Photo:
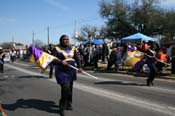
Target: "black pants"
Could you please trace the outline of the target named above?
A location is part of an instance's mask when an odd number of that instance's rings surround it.
[[[109,59],[108,61],[107,68],[109,71],[114,63],[115,65],[115,59]]]
[[[171,65],[172,63],[171,69],[171,73],[174,74],[175,74],[175,56],[172,56]]]
[[[64,110],[64,109],[72,104],[72,96],[73,82],[68,83],[62,84],[61,85],[61,93],[60,106],[60,110]]]
[[[53,73],[53,65],[50,65],[50,69],[49,76],[52,77]]]
[[[11,56],[11,61],[14,62],[15,60],[15,56]]]
[[[156,76],[156,71],[153,67],[153,69],[150,69],[149,78],[147,79],[151,82],[155,80],[154,79]]]
[[[98,58],[99,60],[98,56],[94,56],[94,60],[93,58],[94,62],[94,67],[97,68],[98,68]]]
[[[3,73],[4,71],[4,67],[3,64],[4,66],[3,62],[4,63],[1,59],[0,68],[0,72]]]
[[[148,64],[147,62],[149,69],[150,67],[150,71],[148,79],[149,82],[153,82],[153,81],[157,74],[156,71],[157,73],[155,61],[148,61]]]
[[[102,53],[102,62],[106,61],[105,60],[105,55],[106,54]]]
[[[88,55],[84,55],[83,58],[84,62],[84,66],[87,66],[88,64]]]

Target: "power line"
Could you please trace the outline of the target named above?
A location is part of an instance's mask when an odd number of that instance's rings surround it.
[[[50,30],[54,30],[59,28],[66,27],[72,25],[73,27],[73,21],[72,23],[68,23],[55,26],[50,26],[46,28],[45,28],[42,30],[37,32],[33,32],[32,35],[32,45],[34,45],[35,37],[35,35],[37,35],[41,33],[45,33],[43,32],[47,31],[47,42],[49,46],[50,42]],[[75,35],[77,32],[77,23],[79,25],[85,23],[94,21],[100,18],[98,17],[94,17],[92,18],[88,18],[74,21],[74,29],[75,27],[74,32],[74,37],[75,39]],[[76,42],[76,40],[74,40],[74,45]]]
[[[76,23],[79,24],[85,23],[97,20],[98,19],[100,18],[98,17],[93,17],[95,18],[91,18],[83,20],[82,19],[80,20],[76,20]],[[68,23],[55,26],[50,26],[49,29],[55,30],[55,29],[67,26],[73,25],[73,21],[72,23]],[[37,34],[38,34],[47,30],[48,30],[48,28],[46,29],[46,28],[41,31],[34,33]],[[74,21],[74,23],[75,23],[75,22]]]

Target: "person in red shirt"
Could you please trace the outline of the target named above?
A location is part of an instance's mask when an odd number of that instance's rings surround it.
[[[158,61],[157,64],[157,71],[160,75],[162,72],[163,65],[164,66],[166,65],[162,62],[167,62],[167,56],[163,53],[163,49],[162,51],[161,49],[157,55],[158,60],[160,60],[161,62]]]

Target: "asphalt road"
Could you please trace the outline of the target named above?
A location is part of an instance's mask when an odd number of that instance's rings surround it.
[[[151,87],[147,87],[145,84],[145,78],[141,77],[132,77],[125,75],[118,74],[96,73],[90,71],[91,74],[100,78],[97,80],[84,75],[85,74],[78,74],[78,80],[74,83],[73,104],[73,111],[66,111],[66,116],[175,116],[175,81],[170,80],[158,79],[155,80],[155,86]],[[58,110],[60,109],[58,105],[60,96],[60,86],[56,84],[55,78],[49,80],[47,72],[44,74],[40,74],[38,68],[34,65],[30,63],[26,62],[16,62],[12,64],[12,63],[5,64],[5,69],[4,74],[0,73],[0,93],[2,104],[5,110],[9,116],[59,116]]]

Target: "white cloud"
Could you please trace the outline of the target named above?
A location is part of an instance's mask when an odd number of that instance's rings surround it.
[[[12,23],[16,22],[16,19],[12,18],[4,17],[0,17],[0,24],[5,24]]]
[[[69,10],[69,7],[65,6],[66,5],[61,4],[59,0],[46,0],[44,1],[51,5],[56,7],[62,10]]]

